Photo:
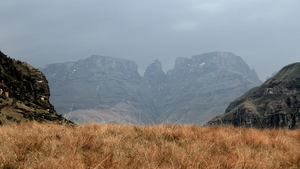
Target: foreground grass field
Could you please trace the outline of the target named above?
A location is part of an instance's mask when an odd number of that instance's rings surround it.
[[[56,125],[52,125],[33,123],[22,123],[18,125],[0,126],[0,168],[60,168],[64,169],[73,168],[79,169],[82,168],[273,168],[300,168],[300,130],[283,130],[267,129],[263,130],[228,127],[200,127],[192,125],[165,125],[143,126],[122,126],[107,124],[103,125],[95,124],[84,125],[72,128]]]

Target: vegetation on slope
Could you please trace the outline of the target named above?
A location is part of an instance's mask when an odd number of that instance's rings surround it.
[[[74,125],[72,122],[62,117],[61,115],[57,114],[52,104],[49,102],[50,92],[48,85],[48,82],[43,73],[31,66],[24,62],[10,58],[0,51],[0,125],[5,124],[25,122],[34,120],[40,122],[55,122],[59,124],[63,124]]]
[[[300,167],[300,152],[297,150],[300,145],[300,130],[268,129],[260,130],[256,129],[213,126],[214,127],[201,127],[193,125],[167,125],[139,126],[103,124],[91,124],[74,127],[69,127],[51,124],[42,124],[33,122],[31,123],[23,123],[11,125],[5,125],[0,127],[0,168],[74,168],[78,169],[83,168],[273,168],[295,168]]]
[[[272,128],[274,127],[291,129],[300,128],[300,62],[288,65],[284,67],[275,75],[269,79],[260,86],[252,89],[234,101],[230,103],[226,110],[224,114],[215,117],[208,122],[207,121],[207,125],[219,125],[230,124],[236,126],[240,126],[264,128]]]

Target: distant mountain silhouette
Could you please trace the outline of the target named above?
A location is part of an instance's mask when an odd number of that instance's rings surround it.
[[[160,66],[154,66],[158,69],[152,69],[153,63],[149,66],[144,75],[150,87],[157,111],[160,116],[157,118],[157,122],[184,123],[188,123],[203,124],[214,116],[219,114],[224,111],[228,104],[233,100],[251,88],[262,83],[258,78],[254,70],[250,70],[249,66],[243,61],[241,57],[237,56],[232,53],[222,52],[214,52],[195,56],[191,58],[178,58],[176,61],[173,69],[169,71],[164,75],[161,73]],[[159,65],[157,62],[153,65]]]
[[[212,52],[186,58],[178,58],[175,63],[174,68],[166,73],[162,69],[162,65],[158,59],[147,67],[143,78],[138,72],[137,65],[133,62],[128,60],[104,56],[93,56],[86,59],[73,62],[49,64],[40,69],[46,76],[49,81],[52,96],[51,100],[58,112],[67,116],[76,122],[82,123],[93,121],[99,121],[122,123],[148,124],[161,123],[186,123],[203,124],[213,117],[222,113],[230,102],[253,87],[261,84],[254,70],[251,70],[241,57],[237,56],[232,53],[222,52]]]

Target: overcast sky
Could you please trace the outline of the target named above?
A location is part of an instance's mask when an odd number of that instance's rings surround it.
[[[47,1],[35,0],[0,0],[0,50],[10,57],[24,61],[36,67],[40,67],[46,64],[84,59],[94,54],[128,59],[136,62],[141,72],[157,58],[161,61],[165,71],[171,69],[177,57],[189,57],[208,52],[221,51],[232,52],[243,58],[250,67],[255,69],[260,79],[264,79],[287,64],[300,61],[300,0],[161,0],[51,0]]]

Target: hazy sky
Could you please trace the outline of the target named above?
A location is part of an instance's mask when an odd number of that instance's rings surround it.
[[[300,0],[191,0],[51,0],[47,1],[37,0],[0,0],[0,50],[10,57],[24,61],[36,67],[40,67],[46,64],[84,59],[94,54],[128,59],[136,62],[141,72],[157,58],[162,62],[165,71],[172,68],[177,57],[189,57],[207,52],[220,51],[232,52],[243,58],[250,67],[255,69],[261,80],[288,64],[300,61]]]

